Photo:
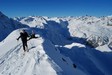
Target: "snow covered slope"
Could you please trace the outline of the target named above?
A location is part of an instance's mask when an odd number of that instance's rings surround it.
[[[0,42],[0,75],[112,75],[112,69],[111,64],[112,66],[112,59],[111,61],[112,55],[112,26],[112,16],[102,17],[99,18],[91,16],[71,17],[57,17],[49,18],[51,17],[34,16],[31,16],[27,17],[16,17],[13,22],[17,22],[19,23],[19,24],[15,23],[14,23],[18,28],[22,28],[18,26],[21,25],[19,22],[20,22],[24,25],[28,25],[25,29],[30,35],[32,30],[40,37],[36,39],[32,39],[28,41],[28,46],[29,52],[26,52],[24,56],[23,53],[22,44],[20,40],[16,42],[16,39],[19,35],[19,31],[20,33],[21,29],[16,30],[12,32],[10,31],[11,33],[6,39]],[[7,25],[6,28],[7,26],[6,32],[8,31],[7,29],[9,28],[9,31],[12,23],[10,25],[10,20],[7,18],[3,19],[3,17],[1,21],[0,19],[0,23],[4,23],[0,25],[2,27],[5,22],[3,21],[8,21],[9,27]],[[0,34],[3,38],[7,34],[1,35],[3,34]],[[15,27],[13,30],[16,29]],[[9,34],[8,32],[7,35]]]
[[[4,38],[8,37],[6,36],[10,34],[9,33],[16,29],[25,27],[29,27],[25,25],[20,23],[20,22],[7,17],[8,16],[5,16],[1,11],[0,13],[0,40],[1,42]]]
[[[29,22],[26,21],[27,17],[20,20],[21,23],[25,24],[29,24],[30,27],[35,27],[35,28],[44,30],[44,32],[42,31],[44,35],[43,36],[50,40],[55,47],[56,48],[65,56],[69,57],[72,61],[72,62],[78,66],[78,68],[88,75],[110,75],[112,74],[111,69],[112,69],[111,67],[112,63],[111,59],[112,55],[112,34],[112,29],[111,25],[112,17],[110,16],[97,18],[97,17],[90,16],[74,17],[56,17],[52,18],[40,17],[31,17],[31,16],[27,18],[33,18],[33,20],[29,20]]]
[[[75,69],[73,66],[73,64],[71,60],[67,57],[63,56],[48,39],[45,39],[41,37],[36,39],[32,39],[28,41],[28,46],[29,52],[25,53],[25,55],[23,55],[23,52],[22,45],[21,41],[17,41],[16,39],[17,36],[18,38],[19,32],[21,30],[17,30],[15,31],[14,31],[4,40],[5,41],[0,43],[0,50],[3,50],[0,53],[0,75],[70,75],[68,74],[73,75],[86,75],[85,73],[78,69]],[[30,30],[26,30],[29,32],[30,32]],[[14,37],[16,38],[12,38],[13,37]],[[64,61],[65,60],[67,61]]]
[[[64,34],[63,35],[69,39],[72,37],[74,37],[83,38],[87,40],[89,45],[92,45],[90,46],[97,48],[95,47],[106,45],[110,47],[111,49],[112,47],[111,48],[112,43],[111,45],[112,39],[112,26],[111,28],[112,22],[112,16],[102,17],[97,18],[99,17],[88,16],[74,17],[57,17],[51,18],[47,17],[33,16],[34,17],[30,16],[28,17],[27,17],[20,19],[19,20],[20,21],[21,23],[29,25],[31,27],[41,28],[42,29],[47,28],[46,26],[52,27],[47,29],[49,29],[49,31],[52,31],[57,32],[55,33],[62,31],[60,32]],[[17,18],[14,19],[17,20],[19,19]]]

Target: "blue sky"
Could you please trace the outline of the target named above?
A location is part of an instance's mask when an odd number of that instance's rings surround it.
[[[32,15],[41,16],[48,16],[50,17],[59,16],[57,17],[62,16],[83,16],[87,14],[87,15],[96,16],[105,16],[112,15],[112,0],[0,0],[0,11],[4,13],[6,15],[10,17],[21,16],[28,16]]]

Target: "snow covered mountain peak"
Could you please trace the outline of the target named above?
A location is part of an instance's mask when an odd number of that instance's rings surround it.
[[[112,27],[111,29],[112,23],[112,17],[100,17],[100,18],[92,16],[71,17],[52,17],[34,16],[30,16],[28,17],[18,17],[14,18],[14,20],[7,17],[4,17],[8,19],[7,20],[2,17],[0,17],[0,31],[3,33],[0,33],[0,41],[1,39],[0,46],[0,75],[112,75],[112,66],[111,68],[112,62],[111,58],[112,56]],[[22,29],[25,29],[29,35],[31,34],[32,30],[33,30],[38,38],[29,40],[28,42],[28,46],[29,52],[26,52],[24,56],[23,52],[22,44],[21,40],[17,41],[17,37],[19,36]]]
[[[71,75],[77,74],[78,75],[82,75],[80,74],[86,75],[81,70],[77,69],[75,71],[75,67],[74,69],[72,61],[68,58],[64,56],[57,50],[56,49],[54,45],[47,39],[42,39],[44,38],[40,37],[37,39],[31,39],[28,43],[29,52],[24,55],[26,56],[22,55],[23,53],[22,45],[21,41],[16,41],[16,36],[17,38],[19,34],[19,30],[15,30],[17,31],[13,31],[4,41],[5,42],[1,42],[0,45],[0,49],[6,49],[0,53],[0,64],[1,68],[0,69],[0,73],[1,75],[5,75],[9,74],[13,75],[17,74],[15,75],[69,75],[71,72]],[[28,29],[27,28],[27,32],[29,32],[32,30]],[[12,42],[11,43],[11,44],[8,43]],[[12,38],[13,37],[15,38]]]
[[[1,11],[0,12],[0,16],[5,16]]]
[[[0,40],[1,42],[5,37],[6,39],[6,36],[14,30],[20,28],[24,27],[28,27],[28,26],[23,24],[18,21],[14,20],[10,18],[9,18],[0,12],[0,37],[1,35]]]
[[[19,18],[15,18],[15,20],[17,20],[22,23],[30,26],[31,27],[35,27],[44,28],[43,25],[43,23],[47,23],[46,22],[47,17],[37,16],[28,16],[30,17]]]
[[[73,17],[74,16],[70,17],[53,17],[49,18],[40,16],[32,16],[24,18],[19,21],[20,22],[23,24],[29,25],[30,27],[34,27],[43,29],[46,28],[47,25],[50,26],[54,25],[52,24],[56,25],[54,24],[58,25],[66,32],[67,29],[69,32],[67,35],[69,35],[73,37],[85,38],[89,40],[90,41],[94,40],[98,41],[96,40],[100,40],[101,41],[95,43],[97,43],[97,45],[93,47],[96,47],[100,45],[103,45],[108,43],[111,35],[112,35],[112,33],[110,33],[112,30],[112,28],[109,26],[112,26],[112,17],[99,17],[89,16],[85,15],[87,16]],[[54,26],[52,29],[53,29],[56,27]],[[106,42],[103,40],[106,39]]]

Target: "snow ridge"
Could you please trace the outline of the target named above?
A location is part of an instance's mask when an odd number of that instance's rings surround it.
[[[52,17],[54,18],[38,16],[21,17],[17,17],[13,19],[9,19],[8,17],[4,15],[0,12],[0,22],[1,32],[5,32],[2,34],[0,34],[1,38],[0,39],[1,40],[0,45],[0,75],[112,75],[111,69],[112,61],[111,59],[112,55],[112,27],[111,29],[112,16],[102,17],[99,18],[91,16],[71,17]],[[28,41],[28,46],[29,52],[26,52],[24,56],[23,52],[21,40],[17,41],[16,39],[19,35],[19,34],[22,29],[24,29],[29,33],[27,34],[31,34],[32,30],[34,31],[39,38],[35,39],[32,39]]]

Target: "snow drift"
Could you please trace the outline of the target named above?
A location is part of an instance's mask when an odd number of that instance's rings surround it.
[[[81,74],[85,75],[84,74],[83,72],[79,70],[74,68],[73,66],[73,62],[67,57],[63,56],[48,39],[43,39],[45,38],[40,37],[36,39],[32,39],[28,41],[28,46],[29,52],[24,55],[23,54],[22,44],[21,41],[17,41],[16,38],[19,34],[19,30],[17,30],[13,32],[4,40],[5,41],[0,43],[0,50],[2,50],[4,51],[1,51],[0,56],[0,75],[69,75],[71,72],[71,75],[77,74],[78,75],[83,75]],[[30,30],[26,30],[29,32],[30,32]],[[64,61],[62,60],[66,60],[66,62]],[[15,38],[12,38],[13,37]]]
[[[111,58],[112,56],[112,30],[111,26],[112,22],[112,16],[103,17],[99,17],[99,18],[91,16],[71,17],[52,17],[54,18],[38,16],[20,17],[15,17],[13,21],[15,25],[14,25],[10,22],[9,18],[4,15],[5,19],[1,16],[0,25],[2,29],[4,25],[8,25],[5,31],[1,29],[2,32],[8,32],[7,34],[3,33],[4,34],[0,34],[1,38],[0,47],[0,75],[112,75],[112,66],[111,68],[112,62]],[[23,54],[22,44],[20,40],[18,41],[15,39],[18,37],[22,27],[23,27],[30,35],[32,30],[34,31],[39,38],[28,41],[28,46],[29,52],[24,55]],[[12,28],[16,25],[17,28]],[[11,28],[10,35],[9,35],[8,35]],[[2,38],[6,37],[4,40]],[[7,24],[4,22],[8,22]],[[16,29],[19,28],[21,29]]]

